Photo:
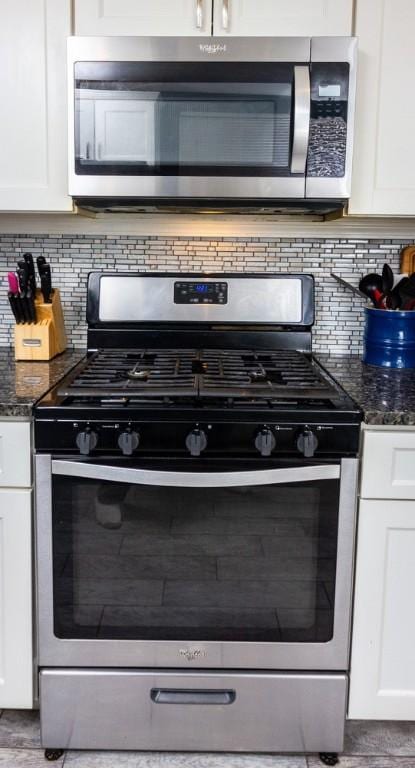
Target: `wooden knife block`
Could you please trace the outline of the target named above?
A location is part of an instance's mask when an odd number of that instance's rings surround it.
[[[35,300],[37,322],[31,324],[27,323],[15,325],[15,357],[16,361],[32,360],[47,361],[66,350],[67,344],[60,294],[58,289],[54,289],[51,295],[51,303],[44,303],[41,291],[37,289]]]

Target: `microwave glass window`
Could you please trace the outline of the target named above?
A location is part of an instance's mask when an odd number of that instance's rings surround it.
[[[258,65],[252,64],[250,80],[242,83],[239,63],[237,80],[234,64],[218,79],[218,69],[211,70],[212,78],[207,82],[210,66],[204,65],[204,78],[196,65],[180,65],[176,75],[169,70],[170,81],[160,69],[161,65],[119,65],[118,78],[124,73],[125,79],[108,79],[104,76],[111,65],[91,64],[92,72],[84,72],[86,65],[79,64],[81,77],[76,79],[75,102],[75,161],[77,174],[196,175],[210,173],[214,175],[280,175],[289,172],[292,125],[292,67],[285,65],[262,65],[255,75]]]

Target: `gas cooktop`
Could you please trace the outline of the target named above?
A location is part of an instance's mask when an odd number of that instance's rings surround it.
[[[68,378],[55,389],[56,402],[64,407],[80,405],[119,405],[124,408],[138,404],[153,406],[155,399],[171,406],[183,404],[187,397],[191,403],[210,406],[213,399],[222,400],[221,406],[230,407],[236,403],[261,401],[269,406],[288,404],[299,401],[309,405],[326,403],[328,407],[336,407],[346,396],[313,361],[299,352],[291,350],[180,350],[147,349],[143,350],[100,350],[79,365]]]
[[[358,408],[311,354],[311,326],[314,316],[313,278],[306,275],[260,275],[182,276],[150,273],[146,275],[90,275],[88,291],[88,355],[35,406],[35,443],[37,451],[76,453],[92,457],[106,454],[145,458],[155,455],[203,457],[286,457],[301,454],[306,458],[357,454],[361,416]]]

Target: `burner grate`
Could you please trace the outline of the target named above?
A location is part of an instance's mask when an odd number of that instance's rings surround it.
[[[96,397],[109,402],[113,399],[114,405],[124,397],[126,403],[136,399],[180,397],[197,398],[238,399],[238,403],[260,400],[268,403],[271,407],[292,401],[328,400],[333,397],[333,389],[313,363],[302,353],[290,350],[265,351],[211,350],[121,350],[99,351],[86,361],[85,366],[57,391],[60,396],[84,399]]]

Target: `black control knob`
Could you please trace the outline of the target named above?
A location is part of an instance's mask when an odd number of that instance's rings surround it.
[[[306,427],[300,434],[297,439],[297,447],[299,451],[303,454],[305,458],[311,458],[313,457],[318,446],[318,440],[316,436],[312,430]]]
[[[255,439],[255,447],[263,457],[269,457],[274,449],[276,445],[276,441],[275,437],[270,428],[264,426],[258,433]]]
[[[82,455],[87,455],[94,450],[98,442],[98,437],[97,433],[93,431],[89,426],[86,429],[78,434],[76,438],[76,443]]]
[[[122,452],[126,456],[131,456],[138,446],[140,441],[139,434],[131,429],[127,429],[121,433],[118,438],[118,445]]]
[[[190,432],[186,438],[186,446],[190,453],[194,457],[198,457],[206,449],[207,445],[207,437],[205,432],[198,428],[196,428]]]

